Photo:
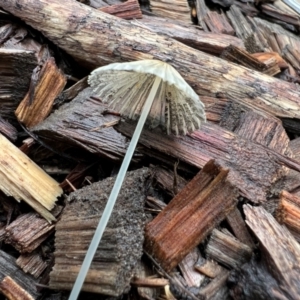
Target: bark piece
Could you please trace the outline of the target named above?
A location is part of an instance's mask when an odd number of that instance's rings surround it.
[[[230,169],[228,180],[238,187],[242,195],[255,203],[265,202],[268,194],[275,181],[279,180],[286,172],[282,168],[276,156],[271,150],[264,146],[249,141],[239,137],[233,133],[211,124],[204,124],[200,131],[196,131],[188,136],[176,137],[164,135],[157,130],[151,132],[144,129],[140,138],[139,143],[146,147],[147,151],[140,148],[141,153],[145,151],[148,155],[173,163],[172,159],[175,158],[187,164],[201,169],[210,159],[217,159],[223,167]],[[122,123],[122,126],[118,125],[117,130],[126,135],[132,136],[134,128],[130,123]],[[255,166],[260,166],[259,171]]]
[[[35,213],[29,213],[20,216],[14,221],[5,228],[6,233],[5,236],[5,242],[13,246],[21,253],[29,253],[36,249],[54,230],[54,225],[49,224],[49,222],[44,219],[40,217]]]
[[[226,269],[221,266],[212,260],[208,260],[201,257],[197,262],[194,269],[208,277],[213,278],[217,277],[218,276],[226,270]]]
[[[33,52],[21,50],[5,49],[0,49],[0,79],[1,83],[0,94],[0,111],[1,116],[5,119],[12,120],[14,119],[14,112],[16,108],[19,103],[24,97],[29,87],[31,75],[33,70],[37,64],[37,60]]]
[[[13,280],[10,276],[6,276],[0,283],[0,290],[8,299],[13,300],[34,300],[34,298],[24,289]]]
[[[135,276],[133,279],[133,281],[135,277],[140,278],[147,280],[152,279],[150,278],[156,279],[160,279],[167,280],[164,278],[156,278],[156,275],[152,267],[150,264],[146,264],[142,259],[138,264],[138,266],[135,271]],[[160,288],[146,287],[137,287],[137,292],[141,299],[150,300],[156,299],[161,293],[161,289]]]
[[[267,65],[254,57],[247,52],[232,45],[230,45],[230,46],[224,49],[220,57],[227,60],[261,72],[268,75],[273,76],[279,73],[280,73],[280,69],[277,65],[276,61],[274,60]]]
[[[0,188],[6,195],[14,197],[17,201],[23,200],[48,221],[50,222],[55,220],[54,216],[49,212],[54,206],[58,196],[62,195],[62,190],[59,186],[58,183],[47,174],[21,151],[11,143],[4,137],[0,134]]]
[[[215,11],[208,11],[205,16],[204,19],[205,22],[210,31],[216,33],[221,33],[229,35],[233,35],[235,34],[235,30],[233,28],[230,24],[224,13],[219,13]]]
[[[229,11],[227,11],[227,15],[231,22],[236,32],[236,34],[239,38],[243,40],[247,51],[250,53],[261,52],[265,49],[264,48],[256,33],[254,32],[246,18],[242,13],[239,7],[235,5],[232,5]]]
[[[179,42],[154,33],[144,28],[139,27],[128,21],[117,18],[70,0],[62,2],[58,0],[49,1],[45,0],[38,0],[39,14],[36,10],[36,0],[14,0],[10,1],[0,0],[0,6],[6,10],[21,18],[36,29],[41,31],[58,46],[65,50],[77,60],[92,68],[113,62],[147,59],[157,59],[170,62],[199,95],[213,96],[221,92],[229,95],[233,99],[240,101],[251,107],[263,109],[275,115],[283,117],[300,118],[299,102],[300,96],[300,90],[296,85],[279,80],[257,72],[240,67],[186,46]],[[58,22],[52,22],[53,18]],[[254,52],[258,52],[256,48]]]
[[[236,202],[237,192],[235,189],[226,179],[228,171],[215,164],[214,161],[210,161],[172,200],[167,206],[154,220],[147,224],[145,231],[145,248],[147,252],[154,256],[166,271],[170,270],[176,266],[191,250],[201,242],[218,223],[222,221],[234,206]]]
[[[263,112],[254,112],[234,103],[230,104],[226,108],[223,114],[220,126],[232,131],[241,138],[254,142],[267,147],[279,153],[288,155],[291,154],[289,147],[290,140],[280,120],[269,115]]]
[[[205,18],[209,10],[204,0],[197,0],[196,3],[196,10],[198,22],[201,27],[202,27],[205,32],[208,32],[209,30],[207,25],[205,21]]]
[[[53,103],[55,99],[62,91],[66,83],[66,78],[62,73],[57,67],[55,63],[54,58],[49,58],[40,70],[35,70],[38,74],[36,83],[31,82],[31,84],[36,86],[31,87],[31,88],[17,108],[15,113],[19,121],[25,125],[26,127],[30,128],[38,124],[42,121],[48,116],[52,109]]]
[[[17,139],[17,135],[18,133],[16,128],[8,122],[6,121],[0,116],[0,133],[7,137],[9,140],[14,141]]]
[[[288,68],[288,65],[284,59],[276,52],[263,52],[261,53],[253,53],[252,56],[256,58],[262,62],[268,65],[268,62],[274,60],[275,60],[278,65],[278,66],[280,69],[284,69]]]
[[[177,20],[171,23],[169,20],[157,17],[144,16],[142,20],[132,22],[132,23],[150,30],[158,34],[164,35],[168,36],[189,46],[194,48],[214,55],[220,55],[224,48],[229,46],[231,44],[244,50],[244,44],[242,40],[236,37],[225,34],[216,33],[210,32],[205,32],[201,30],[193,25],[187,25],[186,23],[180,22]]]
[[[289,230],[291,232],[298,242],[300,241],[300,198],[297,196],[291,194],[286,191],[283,190],[280,195],[280,199],[276,213],[276,217],[277,221],[281,224],[284,224]]]
[[[11,299],[37,299],[39,295],[36,286],[38,282],[30,275],[24,273],[16,264],[16,259],[0,249],[0,285],[3,292],[6,296],[13,295]],[[20,295],[20,298],[14,298],[18,295]],[[14,294],[18,292],[18,291],[22,294]],[[21,297],[24,296],[24,298]]]
[[[292,11],[286,12],[288,11],[284,11],[278,7],[276,7],[276,2],[282,2],[280,1],[276,1],[274,4],[266,3],[260,6],[263,13],[271,17],[280,21],[280,22],[284,22],[297,26],[299,26],[299,15]]]
[[[283,56],[295,69],[299,74],[300,68],[300,53],[297,49],[293,49],[293,47],[289,44],[284,48],[283,52]]]
[[[137,287],[149,287],[154,288],[159,287],[163,287],[169,284],[169,282],[167,279],[161,278],[142,278],[134,277],[131,281],[131,285]]]
[[[65,90],[60,94],[58,99],[56,99],[55,103],[61,104],[64,102],[65,102],[69,101],[73,99],[82,91],[86,88],[88,87],[87,79],[88,77],[86,76],[77,82],[69,88]]]
[[[178,266],[181,271],[182,275],[186,282],[189,287],[198,287],[202,284],[206,277],[195,270],[195,265],[201,255],[199,250],[198,248],[194,248],[193,250],[189,252],[185,258],[180,262]]]
[[[294,48],[299,48],[300,44],[300,39],[298,35],[296,35],[289,31],[284,29],[282,26],[267,21],[259,18],[252,18],[252,24],[254,28],[255,26],[256,31],[260,33],[260,36],[264,38],[267,42],[269,47],[274,51],[281,54],[288,45],[290,45]]]
[[[283,189],[297,196],[300,196],[300,173],[293,170],[289,170],[287,175],[283,178],[280,193],[282,189]],[[290,149],[293,154],[294,159],[299,162],[300,162],[300,138],[295,138],[297,139],[292,140],[289,145]]]
[[[140,19],[143,17],[142,14],[139,3],[137,0],[127,0],[126,2],[114,5],[108,6],[99,9],[103,12],[125,19]]]
[[[241,269],[231,272],[229,280],[231,287],[231,296],[235,299],[254,299],[297,299],[300,291],[299,283],[299,276],[300,252],[299,245],[289,231],[284,227],[277,223],[275,219],[261,207],[253,207],[249,205],[243,206],[246,217],[246,222],[257,238],[261,249],[261,260],[253,258],[250,263],[244,265]]]
[[[167,169],[165,169],[161,167],[155,167],[154,170],[154,178],[156,181],[159,187],[164,190],[169,194],[173,196],[177,193],[174,192],[175,184],[176,186],[177,192],[178,192],[183,189],[187,182],[185,179],[177,174],[175,175],[174,173]]]
[[[230,273],[226,270],[224,270],[216,277],[206,286],[200,290],[199,294],[200,298],[202,295],[203,299],[217,300],[222,299],[227,299],[229,294],[229,291],[227,285],[227,279]]]
[[[43,271],[48,267],[48,263],[41,257],[40,253],[36,252],[33,253],[20,255],[16,261],[16,263],[25,273],[29,273],[30,274],[36,278],[39,278]]]
[[[252,249],[256,246],[255,245],[251,236],[248,230],[240,212],[237,207],[230,212],[226,218],[227,221],[234,234],[238,240],[245,244]]]
[[[191,23],[190,9],[188,5],[188,2],[184,0],[153,0],[149,0],[150,6],[151,11],[156,15],[161,17],[165,17],[171,19],[184,21],[188,23]]]
[[[146,181],[150,174],[146,167],[132,172],[128,172],[119,195],[113,212],[83,286],[83,290],[91,292],[114,296],[118,296],[129,290],[130,281],[134,274],[134,270],[142,255],[143,235],[143,228],[145,223],[144,202],[146,195]],[[115,178],[109,178],[76,191],[69,195],[68,203],[60,220],[56,225],[55,244],[55,264],[50,275],[50,287],[56,289],[71,289],[79,271],[83,260],[112,188]]]
[[[76,147],[81,147],[91,152],[116,161],[120,160],[125,154],[128,142],[125,137],[118,133],[111,127],[106,127],[106,125],[119,120],[120,117],[110,114],[104,114],[107,110],[107,106],[101,103],[100,99],[91,98],[91,89],[86,89],[80,93],[72,102],[65,104],[52,114],[43,122],[33,128],[33,131],[41,137],[46,139],[47,141],[52,140],[62,142],[66,145]]]
[[[240,266],[250,260],[252,253],[251,248],[245,244],[242,243],[236,239],[216,229],[214,229],[211,234],[209,242],[206,249],[206,253],[207,257],[216,261],[229,268],[236,268]]]

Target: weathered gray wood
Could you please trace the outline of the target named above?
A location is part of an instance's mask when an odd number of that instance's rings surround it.
[[[300,281],[300,250],[299,245],[295,239],[286,228],[278,224],[272,215],[268,213],[261,207],[253,207],[249,205],[244,205],[244,210],[246,217],[246,222],[258,240],[261,251],[260,260],[253,258],[251,262],[244,265],[241,269],[232,272],[229,279],[231,290],[231,295],[235,300],[243,298],[244,299],[298,299],[300,292],[299,279]]]
[[[0,80],[1,84],[0,89],[0,114],[3,118],[12,120],[14,117],[14,112],[19,103],[23,98],[28,91],[32,72],[37,64],[37,60],[33,52],[23,50],[7,49],[0,49]]]
[[[240,266],[250,260],[252,253],[252,251],[250,247],[233,237],[226,234],[216,229],[215,228],[212,232],[211,236],[206,248],[206,253],[207,257],[212,259],[222,264],[229,268],[236,268]]]
[[[12,256],[1,250],[0,251],[0,278],[1,286],[3,280],[6,276],[10,276],[16,283],[28,293],[31,297],[31,299],[37,299],[39,294],[37,288],[36,284],[39,282],[30,275],[26,274],[18,267],[16,263],[16,259]],[[29,296],[26,300],[30,298]],[[18,298],[21,299],[25,299],[23,298]],[[14,299],[16,298],[11,298]]]
[[[238,187],[242,195],[255,203],[265,202],[267,196],[275,181],[282,177],[286,172],[277,161],[275,156],[267,152],[268,148],[239,137],[233,133],[213,124],[204,124],[201,129],[187,136],[178,137],[170,136],[166,136],[157,130],[151,131],[144,129],[139,141],[146,148],[140,148],[140,151],[154,157],[159,158],[168,162],[173,162],[174,158],[179,159],[183,162],[196,167],[201,168],[211,159],[216,159],[225,167],[230,169],[229,175],[229,179],[234,185]],[[123,134],[131,136],[134,129],[133,125],[125,122],[115,128]]]
[[[134,274],[134,270],[142,256],[143,240],[143,228],[146,220],[144,213],[144,201],[146,197],[147,181],[150,175],[149,169],[144,168],[132,172],[128,172],[118,197],[115,207],[93,261],[83,286],[84,291],[99,293],[114,296],[118,296],[128,291],[130,287],[130,280]],[[55,264],[50,275],[50,287],[56,289],[71,289],[77,276],[90,242],[103,211],[114,182],[116,178],[108,178],[102,181],[83,188],[70,194],[67,205],[60,220],[56,225],[55,244]]]
[[[91,93],[91,89],[86,89],[78,94],[78,95],[72,102],[62,105],[58,110],[53,113],[43,122],[33,128],[33,131],[42,138],[46,138],[46,145],[50,140],[62,143],[66,145],[84,148],[92,153],[115,160],[120,160],[125,154],[128,144],[125,137],[115,131],[112,126],[119,121],[120,117],[110,114],[103,115],[108,108],[108,106],[101,103],[100,99],[90,98]],[[53,147],[57,148],[57,145]]]
[[[212,54],[219,55],[223,49],[231,44],[243,49],[245,48],[242,40],[236,37],[225,34],[209,32],[206,32],[193,25],[188,25],[182,22],[176,21],[171,21],[166,19],[155,17],[144,16],[142,20],[138,20],[132,23],[150,30],[158,34],[168,36],[189,46],[196,49]]]

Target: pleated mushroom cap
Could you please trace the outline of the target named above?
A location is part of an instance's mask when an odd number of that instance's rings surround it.
[[[140,116],[144,104],[157,75],[162,81],[155,97],[146,123],[151,129],[160,126],[170,135],[170,131],[176,135],[181,134],[185,134],[200,128],[202,122],[206,120],[205,116],[204,107],[198,96],[175,69],[170,65],[164,62],[157,60],[144,60],[140,61],[119,63],[114,63],[97,69],[92,72],[88,79],[90,85],[98,97],[104,102],[108,103],[111,108],[119,112],[124,117],[135,120]]]

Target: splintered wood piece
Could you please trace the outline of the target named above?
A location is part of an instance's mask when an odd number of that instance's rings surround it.
[[[277,74],[280,73],[280,69],[277,65],[275,60],[273,60],[271,64],[270,61],[268,66],[247,52],[232,45],[231,45],[226,48],[223,51],[220,56],[222,58],[227,60],[244,66],[261,72],[268,75],[272,76]]]
[[[214,278],[218,276],[226,270],[226,269],[221,266],[212,260],[208,260],[203,258],[200,258],[195,265],[195,270],[196,270],[202,274],[203,274],[208,277],[213,278]]]
[[[205,32],[208,32],[209,30],[207,25],[205,21],[204,21],[207,14],[209,10],[204,0],[196,0],[196,10],[198,22],[201,27],[202,27]]]
[[[151,10],[155,15],[171,19],[184,21],[188,23],[191,23],[190,9],[186,0],[151,0],[149,1]]]
[[[267,42],[268,46],[275,52],[282,54],[285,48],[290,45],[294,48],[300,48],[300,39],[298,35],[296,35],[289,31],[284,29],[283,27],[277,24],[269,22],[266,20],[259,18],[252,18],[252,25],[255,29]]]
[[[228,295],[229,293],[227,285],[227,279],[229,275],[228,271],[224,269],[224,270],[207,285],[203,288],[200,291],[198,295],[199,297],[203,296],[203,299],[210,299],[214,300],[223,299],[228,299]]]
[[[14,141],[17,139],[18,132],[16,128],[8,122],[5,120],[0,116],[0,133],[7,137],[9,140]]]
[[[223,116],[220,125],[225,128],[232,131],[240,137],[246,140],[254,142],[267,147],[279,153],[287,155],[291,153],[289,146],[290,140],[280,120],[269,115],[264,113],[258,113],[250,110],[246,110],[243,106],[233,104],[233,105],[227,107],[227,112],[229,109],[229,112]]]
[[[0,249],[0,286],[3,293],[10,299],[22,299],[27,300],[37,299],[39,295],[37,288],[37,283],[39,282],[30,275],[26,274],[17,266],[15,258]]]
[[[263,52],[264,48],[257,36],[257,35],[253,30],[248,22],[246,18],[242,13],[239,7],[233,4],[227,12],[227,15],[230,20],[232,25],[236,32],[236,34],[239,38],[243,40],[247,51],[250,53]]]
[[[188,286],[193,287],[198,287],[202,284],[206,277],[195,270],[195,265],[201,256],[200,252],[198,248],[194,248],[193,250],[189,252],[185,258],[178,264],[179,268]]]
[[[10,244],[16,248],[20,253],[30,253],[40,245],[54,230],[54,225],[48,224],[50,223],[35,213],[29,213],[20,216],[5,228],[6,233],[5,236],[5,243]]]
[[[153,273],[155,272],[151,265],[147,263],[146,263],[142,260],[138,262],[138,266],[135,270],[135,275],[132,280],[131,285],[135,278],[141,279],[147,281],[153,279],[160,279],[167,280],[164,278],[158,278],[157,274]],[[143,287],[141,286],[136,289],[138,294],[141,298],[142,299],[156,299],[161,293],[161,289],[159,288],[147,287]],[[159,283],[156,280],[155,284]],[[152,284],[152,282],[149,283]],[[162,283],[164,282],[159,282]]]
[[[300,118],[300,90],[295,84],[286,82],[237,65],[212,56],[187,46],[177,41],[155,33],[148,29],[137,26],[133,26],[131,22],[106,14],[72,0],[52,0],[13,0],[9,1],[0,0],[0,6],[7,11],[20,18],[37,30],[42,31],[44,35],[84,65],[90,68],[94,68],[114,62],[143,60],[144,59],[156,59],[169,62],[193,88],[198,95],[214,96],[219,93],[229,94],[230,98],[244,103],[249,106],[262,109],[277,116],[283,117]],[[264,47],[252,47],[252,51],[247,50],[251,53],[265,51]],[[241,27],[245,25],[238,22],[237,27]],[[81,26],[72,26],[79,23]],[[173,0],[171,5],[175,7]],[[133,43],[132,39],[133,35],[135,39]],[[72,25],[70,30],[70,20]],[[22,10],[18,9],[21,5]]]
[[[100,99],[89,97],[92,93],[91,89],[86,89],[80,93],[72,102],[63,105],[53,113],[43,122],[33,128],[34,132],[41,137],[51,141],[62,142],[69,146],[81,147],[91,152],[116,161],[121,159],[125,154],[128,143],[125,137],[118,133],[111,127],[107,127],[104,125],[113,121],[118,121],[120,117],[109,113],[105,114],[107,110],[107,106],[102,103]]]
[[[246,268],[241,270],[242,273],[237,277],[239,281],[238,286],[243,286],[242,290],[239,287],[239,297],[244,297],[243,294],[253,298],[257,290],[266,291],[269,299],[275,298],[290,299],[298,299],[300,292],[300,285],[299,287],[300,276],[299,272],[300,266],[300,250],[299,245],[290,232],[284,227],[277,223],[272,215],[265,211],[263,207],[253,207],[248,204],[243,206],[247,224],[258,239],[261,251],[262,258],[259,264],[254,266],[244,265]]]
[[[76,188],[81,186],[87,173],[90,169],[90,168],[94,166],[95,165],[94,161],[92,164],[88,164],[81,162],[75,166],[75,168],[69,171],[68,172],[66,177],[60,185],[63,190],[65,191],[69,191],[69,192],[73,191],[72,187],[70,187],[70,183],[76,190]]]
[[[226,219],[229,225],[237,239],[248,246],[252,249],[256,246],[255,245],[251,236],[247,228],[243,218],[240,212],[236,206],[227,216]]]
[[[30,51],[7,49],[0,49],[0,79],[1,83],[0,92],[0,113],[3,118],[9,120],[14,118],[14,112],[20,101],[23,99],[27,92],[29,87],[31,75],[33,70],[37,65],[37,59],[34,53]]]
[[[259,53],[255,53],[251,54],[252,56],[256,58],[262,62],[267,65],[269,64],[269,61],[271,61],[275,60],[277,64],[280,69],[284,69],[288,68],[288,65],[286,61],[276,52],[263,52]]]
[[[173,188],[177,189],[177,193],[178,192],[183,189],[187,182],[184,178],[167,169],[165,169],[161,167],[155,167],[153,170],[153,177],[156,181],[159,187],[165,191],[169,194],[174,196],[176,194]]]
[[[143,230],[146,219],[144,213],[144,203],[147,186],[146,182],[150,175],[149,169],[145,168],[128,172],[120,192],[113,212],[86,278],[83,287],[84,291],[114,296],[118,296],[128,291],[130,287],[130,280],[134,275],[136,266],[141,258],[143,250]],[[56,225],[55,242],[55,264],[50,275],[50,288],[67,290],[72,288],[98,223],[116,178],[108,178],[102,181],[92,184],[70,194],[67,205],[60,220]]]
[[[65,101],[69,101],[73,99],[82,91],[89,86],[87,81],[88,77],[89,76],[86,76],[74,84],[69,88],[64,90],[59,97],[59,101],[56,101],[60,103]]]
[[[270,153],[271,149],[264,146],[239,137],[233,133],[215,125],[206,123],[202,125],[202,129],[187,136],[175,137],[165,135],[156,130],[151,131],[144,129],[138,142],[145,147],[145,151],[141,146],[139,150],[164,161],[171,163],[179,159],[184,163],[201,168],[211,159],[216,159],[221,163],[223,167],[230,169],[228,180],[238,187],[242,195],[255,203],[266,202],[266,197],[274,183],[285,174],[282,169],[281,165],[274,154],[275,152]],[[116,129],[126,135],[131,136],[134,129],[134,125],[127,123],[122,123],[122,126],[118,125]],[[261,166],[258,170],[253,166]]]
[[[0,289],[1,293],[5,295],[8,299],[15,300],[34,300],[34,298],[23,288],[17,283],[9,276],[6,276],[0,283]]]
[[[300,197],[300,173],[293,170],[289,170],[288,174],[286,176],[283,181],[284,186],[284,190],[288,191],[290,193],[299,197]],[[290,141],[290,147],[291,151],[293,154],[296,161],[300,162],[300,138],[293,139],[295,140]]]
[[[282,191],[280,195],[280,199],[276,213],[276,217],[277,221],[281,224],[283,224],[287,227],[297,240],[299,243],[300,239],[300,197],[291,194],[286,191]]]
[[[212,11],[208,11],[205,16],[204,19],[205,22],[210,31],[216,33],[221,33],[229,35],[234,35],[235,33],[235,31],[230,24],[225,14],[219,14],[218,12]]]
[[[145,231],[145,248],[147,252],[154,256],[166,271],[171,270],[194,248],[207,236],[216,225],[220,223],[233,208],[236,203],[238,194],[236,189],[226,180],[228,171],[217,165],[214,161],[210,161],[204,167],[171,201],[164,210],[157,215],[154,220],[147,224]]]
[[[296,49],[295,49],[289,44],[284,48],[283,53],[283,55],[290,64],[298,71],[300,71],[300,52]]]
[[[100,8],[101,11],[121,18],[126,19],[139,19],[143,18],[142,14],[138,0],[126,0],[128,1],[122,3],[104,7]]]
[[[154,288],[159,287],[163,287],[167,285],[169,285],[169,280],[162,278],[141,278],[135,277],[131,280],[130,284],[133,286],[138,287],[149,287]]]
[[[43,260],[39,252],[35,252],[33,253],[20,255],[16,261],[16,263],[25,273],[29,273],[30,274],[36,278],[40,278],[39,277],[47,267],[48,265],[47,261]]]
[[[216,261],[229,268],[236,268],[240,266],[246,262],[250,260],[252,253],[252,249],[247,245],[242,243],[236,239],[214,228],[211,235],[206,249],[206,253],[207,257],[212,259]]]
[[[53,215],[49,212],[54,206],[58,196],[62,195],[62,190],[57,182],[47,174],[27,156],[4,137],[5,136],[0,135],[0,188],[7,196],[13,196],[18,201],[23,200],[34,209],[49,222],[56,220]]]
[[[299,26],[299,15],[292,11],[289,12],[285,12],[279,9],[274,5],[269,3],[267,3],[260,6],[261,11],[267,15],[272,17],[282,22],[284,22],[297,26]]]
[[[243,49],[245,48],[242,40],[236,37],[225,34],[218,33],[206,32],[200,30],[194,25],[188,25],[185,23],[177,21],[171,21],[166,19],[155,17],[143,16],[143,19],[138,21],[132,21],[132,23],[150,30],[158,34],[166,35],[187,45],[194,48],[211,54],[218,55],[222,52],[224,48],[229,46],[231,44]]]
[[[63,74],[58,68],[55,63],[54,58],[50,58],[43,66],[41,70],[35,70],[38,72],[36,82],[31,81],[31,86],[28,92],[25,97],[19,105],[15,113],[19,121],[25,125],[25,126],[30,128],[38,124],[42,121],[48,116],[51,111],[55,98],[61,93],[66,83],[66,78]]]

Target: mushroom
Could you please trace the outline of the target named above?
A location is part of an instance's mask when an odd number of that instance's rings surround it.
[[[76,300],[80,291],[109,219],[133,154],[143,127],[148,116],[147,124],[150,128],[154,128],[160,125],[169,135],[172,131],[175,135],[182,134],[186,134],[200,128],[201,122],[206,121],[204,107],[198,96],[175,69],[167,63],[157,60],[143,60],[134,62],[114,63],[94,70],[88,78],[88,82],[93,89],[97,96],[101,98],[103,102],[107,102],[111,108],[119,111],[122,116],[135,120],[140,117],[109,198],[90,245],[76,280],[69,298],[71,300]]]

